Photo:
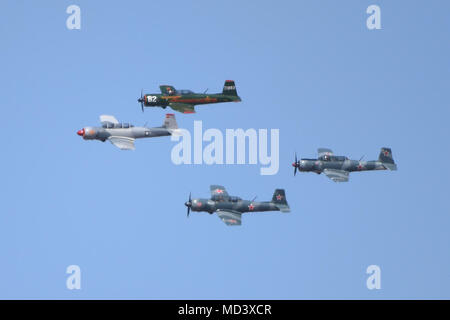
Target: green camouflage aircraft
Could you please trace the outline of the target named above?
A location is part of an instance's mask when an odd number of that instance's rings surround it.
[[[167,85],[160,85],[161,94],[142,94],[138,101],[141,105],[142,111],[144,111],[144,107],[160,107],[165,108],[169,105],[173,110],[184,113],[195,113],[195,105],[216,103],[229,102],[240,102],[241,100],[237,93],[234,81],[230,80],[226,80],[223,89],[222,93],[208,94],[206,92],[202,93],[195,93],[190,90],[176,90],[173,86]]]

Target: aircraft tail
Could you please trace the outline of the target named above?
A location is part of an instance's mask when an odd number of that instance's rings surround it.
[[[178,129],[178,126],[174,114],[166,114],[166,116],[162,127],[168,129],[170,133],[172,133]]]
[[[380,152],[378,161],[382,162],[382,163],[385,168],[389,170],[397,170],[397,166],[395,163],[393,158],[391,149],[383,147]]]
[[[222,94],[232,96],[237,96],[237,92],[235,84],[236,83],[232,80],[226,80],[224,85]]]
[[[274,192],[271,202],[276,205],[281,212],[290,212],[290,208],[288,204],[286,199],[285,190],[283,189],[276,189]]]

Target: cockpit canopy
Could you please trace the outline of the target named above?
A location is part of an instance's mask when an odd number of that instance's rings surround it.
[[[344,156],[325,155],[324,155],[320,157],[319,156],[319,160],[326,161],[343,161],[348,160],[348,158]]]
[[[229,200],[232,202],[237,202],[243,200],[239,197],[235,196],[230,196]]]
[[[130,128],[135,127],[131,124],[127,123],[116,123],[106,122],[108,123],[103,123],[102,126],[104,128],[110,129],[117,128]]]
[[[190,90],[178,90],[177,89],[176,94],[181,95],[194,94],[194,92]]]
[[[211,197],[211,200],[216,201],[224,201],[237,202],[242,200],[241,198],[234,196],[224,196],[220,194],[216,194]]]

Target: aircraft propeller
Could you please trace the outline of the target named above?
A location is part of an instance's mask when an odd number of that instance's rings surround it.
[[[294,177],[296,174],[298,169],[299,163],[298,165],[297,155],[295,152],[295,161],[296,162],[292,163],[292,165],[294,168]]]
[[[191,196],[191,192],[189,195],[189,199],[186,203],[185,201],[185,205],[187,208],[187,217],[189,217],[190,211],[192,205]]]
[[[137,100],[141,105],[142,112],[144,112],[144,107],[145,97],[143,95],[143,91],[141,88],[141,94],[139,99]]]

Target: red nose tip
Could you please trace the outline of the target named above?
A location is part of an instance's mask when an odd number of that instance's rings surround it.
[[[297,163],[295,162],[293,163],[292,164],[293,167],[297,167]]]
[[[77,132],[78,135],[80,136],[84,136],[85,132],[84,128],[78,131]]]

